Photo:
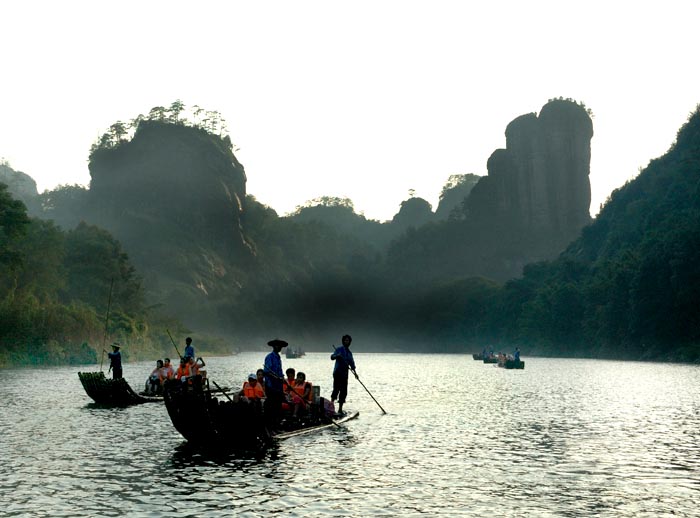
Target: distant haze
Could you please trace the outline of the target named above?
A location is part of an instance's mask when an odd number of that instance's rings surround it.
[[[486,161],[494,150],[505,146],[504,128],[517,115],[539,111],[549,98],[563,96],[584,102],[594,112],[591,169],[592,215],[609,194],[672,144],[677,130],[700,100],[696,36],[699,2],[648,2],[626,3],[497,1],[475,5],[464,2],[358,1],[344,4],[327,2],[193,3],[123,1],[119,3],[10,1],[0,3],[2,75],[0,82],[0,156],[35,179],[40,191],[60,184],[89,183],[87,159],[91,143],[115,121],[129,119],[177,99],[222,113],[248,177],[247,191],[282,214],[317,196],[348,196],[368,218],[391,219],[412,188],[436,208],[440,190],[451,173],[486,174]]]

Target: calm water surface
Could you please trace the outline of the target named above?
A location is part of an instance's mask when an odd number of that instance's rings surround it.
[[[335,516],[605,516],[618,517],[700,516],[697,505],[700,494],[700,366],[527,358],[525,371],[507,371],[458,355],[355,354],[360,377],[389,414],[385,416],[351,376],[347,408],[360,410],[360,417],[343,428],[288,440],[260,455],[215,457],[191,451],[172,426],[162,403],[118,409],[95,408],[82,390],[76,368],[0,370],[0,495],[5,516],[242,516],[326,517]],[[263,362],[264,352],[208,359],[209,376],[220,384],[237,385]],[[332,363],[328,354],[312,354],[282,363],[305,371],[309,380],[322,386],[322,395],[330,395]],[[151,363],[125,364],[125,377],[139,389],[152,367]]]

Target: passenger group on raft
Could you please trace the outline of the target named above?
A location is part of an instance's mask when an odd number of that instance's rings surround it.
[[[313,384],[307,380],[304,372],[298,372],[293,368],[288,368],[283,375],[279,351],[288,345],[285,341],[276,339],[267,343],[274,349],[265,358],[264,367],[249,375],[240,390],[234,396],[235,400],[264,405],[266,414],[273,421],[279,417],[280,412],[287,411],[295,418],[305,412],[314,399]],[[165,381],[174,379],[185,382],[198,375],[206,378],[205,361],[199,356],[196,360],[191,338],[187,336],[185,352],[176,371],[168,358],[157,360],[156,366],[147,379],[145,393],[151,395],[162,395]],[[326,411],[339,415],[343,415],[342,407],[347,397],[348,375],[350,370],[357,379],[356,367],[350,347],[352,338],[345,334],[342,338],[342,346],[336,348],[330,358],[335,361],[333,373],[333,388],[330,404]],[[119,351],[120,345],[116,342],[113,346],[113,353],[108,353],[114,373],[114,378],[121,377],[121,357]],[[334,412],[336,399],[338,403],[338,412]]]
[[[492,349],[487,350],[485,346],[482,352],[482,358],[486,359],[490,358],[492,359],[496,359],[499,366],[503,366],[507,361],[511,361],[520,362],[520,350],[516,347],[515,351],[513,355],[500,352],[496,355]]]

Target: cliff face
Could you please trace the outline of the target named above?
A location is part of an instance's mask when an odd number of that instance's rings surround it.
[[[538,118],[535,114],[524,115],[513,120],[506,129],[506,149],[496,150],[488,160],[488,176],[483,178],[473,190],[467,201],[467,217],[480,223],[495,222],[529,233],[548,234],[558,241],[567,242],[577,237],[582,227],[591,221],[589,210],[591,198],[589,177],[590,167],[590,141],[593,135],[592,122],[585,109],[573,102],[557,100],[550,102],[543,107]]]
[[[213,326],[217,324],[216,306],[220,301],[233,299],[238,295],[240,286],[240,268],[252,260],[253,252],[245,239],[241,224],[242,201],[246,193],[246,177],[243,166],[238,162],[227,143],[218,137],[198,128],[158,121],[145,121],[140,124],[132,140],[111,148],[98,149],[92,154],[89,166],[91,181],[83,212],[86,220],[110,231],[122,244],[143,278],[151,299],[164,303],[169,310],[187,322]]]
[[[91,179],[89,201],[90,211],[95,222],[113,232],[118,238],[127,242],[139,242],[156,237],[162,240],[164,229],[172,235],[194,238],[196,242],[231,257],[249,253],[240,227],[240,216],[246,191],[246,178],[244,170],[231,151],[220,139],[196,128],[151,121],[142,122],[132,140],[113,149],[102,149],[94,153],[89,164]]]
[[[442,221],[396,240],[389,249],[387,262],[397,278],[428,284],[472,276],[482,276],[501,281],[520,276],[525,264],[556,258],[591,220],[589,213],[590,197],[589,171],[590,167],[590,141],[593,135],[592,122],[585,108],[571,101],[556,100],[544,106],[539,115],[529,114],[515,118],[506,128],[506,148],[494,150],[487,163],[488,175],[479,179],[464,201],[463,216]]]
[[[20,171],[16,171],[7,165],[0,163],[0,183],[6,184],[13,197],[24,202],[27,207],[31,209],[33,205],[37,204],[38,195],[36,183],[30,176]]]

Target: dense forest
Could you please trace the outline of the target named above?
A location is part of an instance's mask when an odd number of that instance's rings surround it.
[[[543,126],[542,134],[563,115],[575,119],[586,135],[577,138],[584,157],[588,122],[575,103],[560,101],[548,105],[540,120],[528,114],[508,127],[509,148],[493,153],[488,177],[457,175],[448,179],[435,212],[427,201],[410,195],[390,222],[377,222],[357,213],[350,199],[326,197],[310,201],[283,218],[245,191],[245,175],[220,115],[197,108],[198,122],[190,122],[179,100],[168,109],[159,107],[127,124],[117,123],[92,146],[90,187],[61,186],[24,203],[13,198],[4,186],[0,190],[0,364],[95,361],[106,336],[129,344],[134,357],[146,358],[169,346],[165,328],[206,334],[212,352],[256,346],[267,336],[282,336],[311,350],[347,331],[357,337],[357,350],[469,352],[487,345],[508,351],[518,345],[525,354],[692,361],[700,361],[700,261],[700,111],[693,112],[667,154],[652,162],[633,180],[613,193],[597,217],[588,226],[580,211],[574,226],[557,234],[557,208],[546,230],[514,224],[528,207],[514,198],[510,212],[489,212],[490,200],[502,204],[512,192],[499,183],[517,158],[524,128]],[[112,316],[105,336],[105,314],[113,280]]]
[[[11,197],[5,184],[0,184],[0,263],[2,270],[0,277],[0,366],[31,364],[90,363],[99,360],[103,345],[116,341],[130,344],[124,351],[125,358],[135,359],[149,358],[173,350],[166,329],[181,337],[186,331],[182,323],[155,307],[147,305],[142,281],[117,240],[103,229],[81,222],[69,230],[63,230],[50,221],[29,217],[24,203]],[[202,343],[212,351],[224,351],[223,342],[207,336]]]
[[[63,231],[51,222],[28,217],[23,203],[12,198],[4,185],[0,183],[0,261],[3,273],[0,277],[0,364],[76,362],[95,361],[96,353],[87,343],[101,343],[110,284],[114,278],[113,311],[110,332],[113,336],[134,339],[142,338],[146,325],[141,318],[144,308],[143,293],[138,278],[119,245],[106,231],[82,223],[70,231]]]

